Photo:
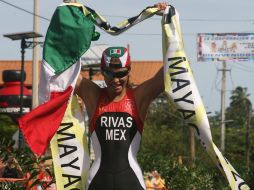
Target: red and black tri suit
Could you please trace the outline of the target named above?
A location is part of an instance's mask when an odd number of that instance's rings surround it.
[[[143,127],[143,123],[140,118],[137,109],[132,89],[127,89],[126,94],[120,101],[116,102],[109,101],[107,94],[103,89],[95,112],[90,124],[90,128],[91,138],[95,155],[95,159],[91,167],[88,178],[86,189],[89,190],[142,190],[146,189],[141,170],[137,162],[136,157],[140,144]]]

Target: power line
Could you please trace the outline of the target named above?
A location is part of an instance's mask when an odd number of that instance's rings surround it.
[[[247,22],[254,21],[253,19],[180,19],[183,21],[196,21],[217,22]],[[13,4],[9,3],[4,0],[0,0],[0,2],[4,3],[17,9],[27,13],[38,17],[44,20],[49,21],[51,20],[47,18],[39,15],[20,7]],[[161,34],[157,33],[131,33],[125,32],[124,35],[135,36],[161,36]],[[103,15],[109,17],[127,18],[129,17],[124,16],[112,15]],[[196,33],[183,33],[183,35],[188,36],[195,36],[198,34]],[[160,20],[160,18],[149,18],[155,20]],[[105,35],[105,32],[104,33]]]
[[[234,65],[233,67],[240,70],[250,73],[254,73],[253,69],[252,71],[249,69],[239,67],[237,67],[241,65],[238,64],[238,66]]]
[[[205,18],[196,18],[190,19],[192,18],[187,19],[181,18],[183,19],[179,19],[182,21],[193,22],[254,22],[254,19],[221,19]],[[104,14],[105,17],[122,18],[128,18],[130,17],[120,15],[116,15]],[[156,18],[155,19],[154,17],[149,19],[153,20],[161,20],[161,18]]]
[[[159,33],[134,33],[124,32],[123,34],[122,32],[122,36],[124,33],[124,35],[135,36],[160,36],[163,34]],[[199,33],[182,33],[183,35],[188,36],[195,36]],[[107,34],[107,33],[102,30],[102,32],[100,33]]]
[[[3,0],[0,0],[0,2],[2,2],[11,6],[17,9],[25,12],[29,14],[34,15],[38,17],[47,21],[49,21],[51,20],[47,18],[33,13],[33,12],[27,10],[17,6],[13,4],[7,2]],[[161,36],[161,34],[157,33],[159,34],[155,33],[146,33],[148,34],[142,33],[124,33],[122,34],[133,36]],[[193,36],[197,34],[193,33],[183,33],[183,35],[193,35]]]
[[[254,22],[254,19],[180,19],[183,21],[187,21],[200,22]]]
[[[236,64],[242,67],[250,70],[254,72],[254,68],[250,66],[245,65],[240,63]]]
[[[204,19],[197,19],[193,18],[195,19],[181,19],[181,21],[192,22],[254,22],[254,19],[212,19],[208,18]],[[2,2],[8,5],[25,12],[36,16],[40,18],[45,20],[49,21],[51,20],[47,18],[33,13],[33,12],[27,10],[11,3],[8,3],[8,2],[4,0],[0,0],[0,2]],[[101,16],[117,18],[123,18],[127,19],[130,17],[119,15],[111,15],[105,14]],[[149,18],[152,20],[161,20],[161,18]]]
[[[214,91],[213,93],[214,89],[214,87],[216,84],[218,73],[218,69],[217,69],[217,73],[213,81],[214,85],[211,85],[210,94],[209,92],[208,100],[210,100],[208,103],[207,107],[211,107],[211,105],[213,101],[211,100],[212,98],[210,97],[215,97],[213,95]],[[214,67],[218,68],[216,66]]]
[[[184,19],[180,19],[181,21],[194,22],[254,22],[254,19],[209,19],[211,18],[203,19],[186,19],[182,18]],[[103,16],[107,17],[120,18],[130,18],[126,16],[114,15],[104,14]],[[149,18],[152,20],[161,20],[161,18]]]
[[[4,0],[0,0],[0,2],[2,2],[17,9],[25,12],[29,14],[34,15],[38,17],[47,21],[49,21],[51,20],[47,18],[33,13],[33,12],[27,10],[13,4],[9,3]],[[122,34],[133,36],[161,36],[161,34],[153,33],[149,33],[151,34],[147,33],[148,34],[142,33],[124,33]],[[197,35],[194,33],[183,33],[183,35]],[[124,17],[122,16],[115,16],[118,17]],[[113,17],[112,14],[111,16]]]
[[[215,79],[216,78],[215,82],[214,80],[215,84],[214,85],[216,90],[220,92],[221,90],[221,88],[217,86],[221,84],[221,82],[222,78],[221,77],[219,81],[217,80],[219,75],[219,69],[216,65],[217,70],[216,75]]]
[[[160,36],[163,34],[155,33],[133,33],[123,32],[122,35],[125,34],[125,35],[136,36]],[[107,33],[102,30],[103,32],[100,33],[107,34]]]
[[[27,10],[17,6],[13,4],[7,2],[3,0],[0,0],[2,2],[9,5],[10,6],[11,6],[22,11],[33,15],[45,20],[49,21],[51,20],[47,18],[33,13],[33,12]]]
[[[231,66],[230,70],[229,74],[230,72],[230,78],[232,86],[233,89],[235,89],[235,84],[233,80],[232,73],[232,66]],[[233,90],[232,90],[232,91],[233,91]]]

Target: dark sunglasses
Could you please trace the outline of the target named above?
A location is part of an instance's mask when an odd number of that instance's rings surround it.
[[[112,80],[114,78],[122,78],[128,75],[129,71],[130,70],[126,70],[115,72],[107,70],[103,70],[102,73],[103,71],[104,76],[110,80]]]

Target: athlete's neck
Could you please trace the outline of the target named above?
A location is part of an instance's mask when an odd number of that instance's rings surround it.
[[[124,88],[123,89],[120,93],[113,92],[107,89],[107,94],[110,101],[117,102],[121,100],[122,100],[126,93],[127,89],[126,87]]]

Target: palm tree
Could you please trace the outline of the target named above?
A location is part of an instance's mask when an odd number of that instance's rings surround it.
[[[250,155],[250,128],[252,109],[252,104],[250,100],[249,99],[250,94],[247,92],[247,88],[245,88],[238,86],[236,89],[232,91],[232,94],[230,98],[231,99],[230,106],[228,110],[229,112],[229,116],[230,116],[239,124],[245,125],[246,129],[246,164],[249,169],[249,165],[250,159],[249,161]],[[247,115],[247,120],[246,118]]]
[[[251,103],[249,99],[250,94],[248,93],[247,92],[247,88],[244,88],[240,86],[237,86],[235,90],[232,91],[232,93],[231,98],[230,96],[231,101],[230,105],[233,106],[241,104],[244,105],[251,105]]]

